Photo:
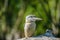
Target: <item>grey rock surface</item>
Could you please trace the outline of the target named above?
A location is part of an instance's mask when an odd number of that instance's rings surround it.
[[[45,36],[41,38],[39,37],[34,38],[34,37],[29,38],[25,39],[26,38],[18,39],[16,40],[60,40],[60,38],[55,38],[45,37]]]

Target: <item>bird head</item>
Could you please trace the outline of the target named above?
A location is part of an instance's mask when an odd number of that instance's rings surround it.
[[[37,20],[43,20],[41,18],[37,18],[35,15],[30,15],[26,16],[26,21],[33,22],[35,22]]]
[[[46,32],[51,33],[52,33],[52,30],[47,29]]]

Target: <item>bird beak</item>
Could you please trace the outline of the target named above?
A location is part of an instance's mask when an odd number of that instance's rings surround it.
[[[40,18],[33,18],[36,20],[43,20]]]

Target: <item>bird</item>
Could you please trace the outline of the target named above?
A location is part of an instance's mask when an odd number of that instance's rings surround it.
[[[36,37],[48,37],[55,38],[55,37],[52,32],[52,30],[48,29],[46,29],[46,33],[43,34]]]
[[[55,37],[53,34],[52,30],[48,29],[47,29],[45,34],[44,35],[44,36],[51,37]]]
[[[34,33],[36,29],[36,25],[35,21],[39,20],[43,20],[42,19],[37,17],[34,15],[27,15],[26,17],[24,29],[25,38],[27,38],[32,37],[32,36]]]

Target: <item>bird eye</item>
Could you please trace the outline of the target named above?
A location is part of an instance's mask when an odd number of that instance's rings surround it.
[[[31,17],[32,19],[32,16]]]

